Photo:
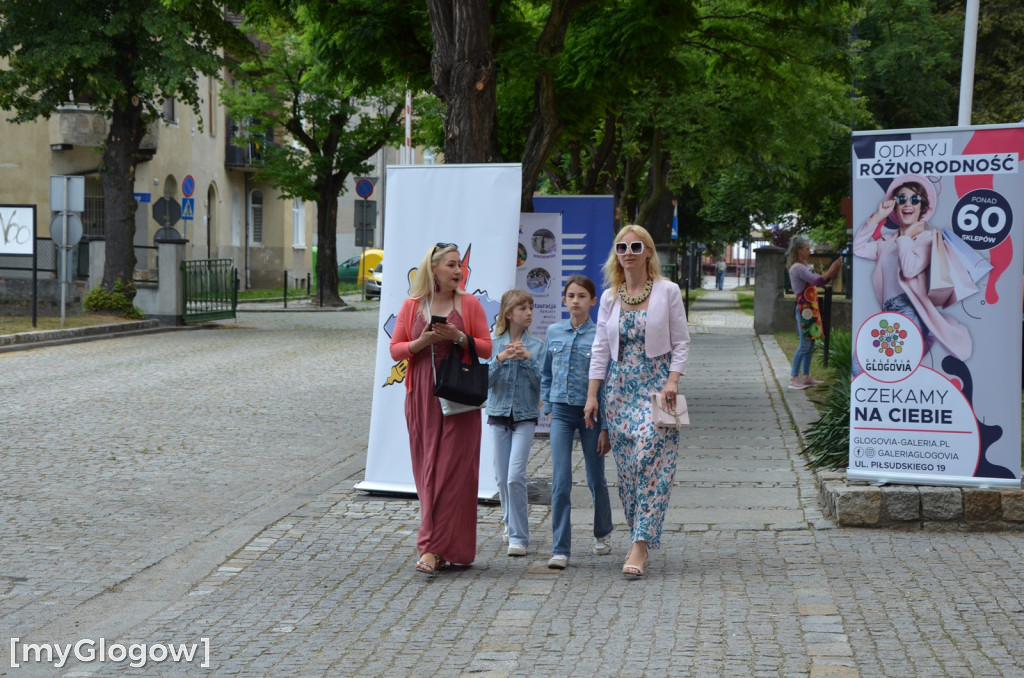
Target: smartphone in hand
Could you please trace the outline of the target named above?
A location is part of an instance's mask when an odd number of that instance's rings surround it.
[[[434,324],[447,324],[446,316],[432,315],[430,321],[431,329]]]

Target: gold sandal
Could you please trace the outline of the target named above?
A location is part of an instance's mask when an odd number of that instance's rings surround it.
[[[640,578],[644,576],[645,568],[650,553],[648,552],[640,565],[632,565],[628,564],[628,556],[626,562],[623,567],[622,572],[626,578]]]

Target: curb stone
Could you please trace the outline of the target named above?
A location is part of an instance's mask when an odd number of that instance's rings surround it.
[[[161,328],[161,323],[156,319],[121,323],[106,324],[56,330],[32,331],[0,336],[0,347],[22,346],[60,341],[69,341],[145,331],[150,331]]]

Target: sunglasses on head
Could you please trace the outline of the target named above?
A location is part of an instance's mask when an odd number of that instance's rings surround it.
[[[615,250],[616,254],[623,255],[627,253],[627,251],[635,255],[643,254],[644,250],[644,243],[641,241],[634,241],[632,242],[619,242],[615,243]]]
[[[457,245],[455,243],[451,243],[437,242],[434,247],[433,253],[434,252],[448,248],[453,248],[457,249]]]
[[[908,196],[904,195],[900,195],[895,197],[896,204],[903,205],[907,203]],[[909,196],[909,200],[912,205],[916,205],[920,204],[922,200],[921,196],[917,195]]]

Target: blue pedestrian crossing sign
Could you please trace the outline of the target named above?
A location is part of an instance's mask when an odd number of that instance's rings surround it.
[[[181,202],[181,220],[194,220],[194,198],[183,198]]]

